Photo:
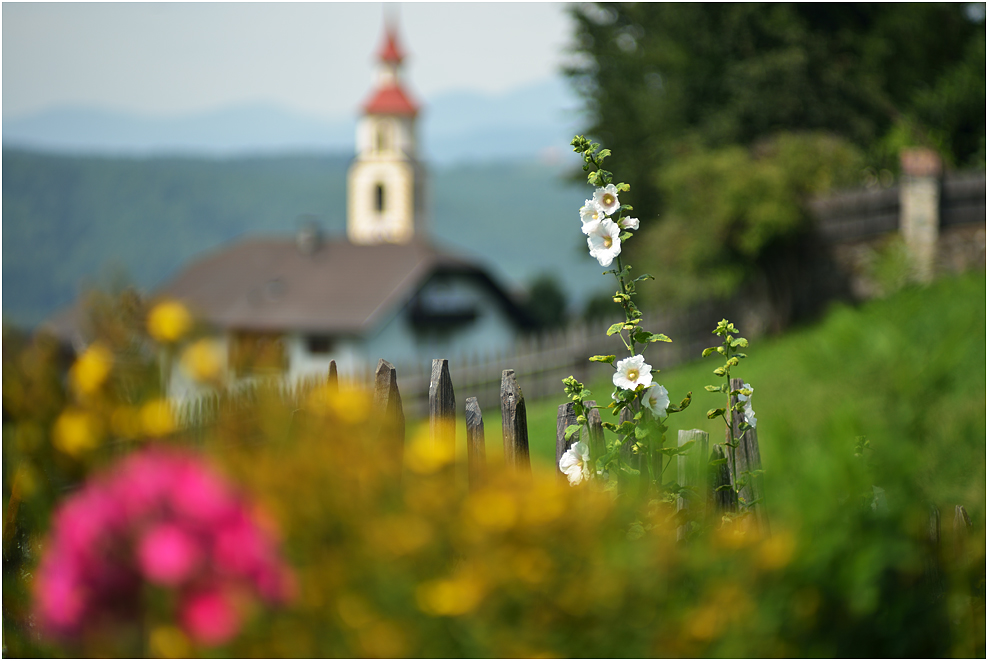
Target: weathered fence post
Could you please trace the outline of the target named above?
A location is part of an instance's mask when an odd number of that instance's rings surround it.
[[[596,408],[596,402],[593,400],[588,400],[584,403],[588,411],[587,420],[588,435],[589,435],[588,443],[590,447],[591,457],[597,457],[603,455],[605,449],[604,434],[601,418],[599,412]]]
[[[756,428],[750,428],[742,434],[739,426],[744,420],[743,412],[734,412],[733,407],[738,403],[737,396],[732,396],[730,400],[733,437],[741,440],[733,454],[729,448],[725,449],[729,465],[733,463],[731,473],[731,484],[737,490],[735,479],[745,484],[738,494],[748,508],[750,521],[756,530],[765,535],[769,534],[769,528],[767,514],[763,500],[764,492],[761,475],[753,473],[762,469]],[[744,380],[732,378],[730,382],[731,391],[740,390],[744,385]]]
[[[571,446],[580,440],[580,432],[575,433],[568,441],[565,437],[565,431],[568,426],[575,424],[577,417],[575,411],[575,406],[573,402],[568,402],[558,406],[556,437],[556,462],[555,464],[557,476],[561,479],[567,479],[565,475],[559,468],[560,461],[563,455]]]
[[[433,359],[431,373],[429,389],[429,408],[430,430],[434,443],[438,444],[451,459],[455,454],[455,396],[449,372],[447,359]]]
[[[927,531],[927,546],[925,560],[925,571],[930,591],[931,600],[935,603],[941,600],[944,594],[944,586],[940,563],[941,547],[941,517],[939,509],[935,504],[929,502],[928,507],[929,517]]]
[[[502,431],[505,465],[510,468],[530,472],[530,465],[526,407],[524,397],[515,377],[515,371],[512,369],[502,370],[502,376],[500,392],[502,419]]]
[[[468,485],[471,490],[476,488],[483,482],[486,469],[486,452],[484,426],[481,409],[476,397],[466,398],[465,411],[467,447],[468,473]]]
[[[955,509],[952,528],[953,546],[953,555],[952,560],[955,564],[959,564],[966,556],[968,537],[972,529],[972,522],[965,508],[961,505],[956,505]]]
[[[327,385],[329,393],[334,394],[338,393],[339,387],[339,383],[337,365],[335,360],[331,360],[329,365],[327,381]]]
[[[677,540],[685,539],[689,531],[689,521],[704,521],[706,514],[707,486],[708,476],[707,465],[709,438],[707,431],[695,430],[679,430],[678,435],[678,446],[681,447],[690,441],[694,441],[694,446],[688,450],[686,454],[677,456],[677,481],[681,487],[689,487],[691,491],[679,497],[677,504],[677,511],[686,511],[687,518],[677,529]]]
[[[708,494],[710,501],[707,512],[727,513],[736,511],[737,501],[731,483],[730,468],[725,454],[724,447],[718,444],[714,446],[710,459],[708,475],[708,480],[710,487]]]
[[[398,390],[396,370],[388,361],[380,359],[375,372],[374,409],[381,418],[378,434],[379,437],[389,437],[392,441],[392,449],[397,460],[397,465],[401,467],[405,437],[405,421],[400,394]]]

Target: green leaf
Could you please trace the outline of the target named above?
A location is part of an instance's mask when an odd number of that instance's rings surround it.
[[[580,431],[581,425],[577,424],[573,424],[566,427],[564,434],[564,439],[568,441],[574,434]]]
[[[702,353],[702,357],[705,358],[717,351],[719,347],[710,347],[705,349],[704,349]]]
[[[589,358],[590,362],[598,362],[610,364],[613,364],[616,358],[616,355],[596,355]],[[610,333],[607,334],[610,335]]]
[[[610,336],[619,332],[624,329],[626,324],[624,322],[620,322],[611,325],[608,329],[606,335]]]
[[[721,387],[708,385],[704,387],[706,391],[713,393],[714,392],[719,392],[721,391]]]
[[[738,338],[731,341],[730,346],[733,348],[739,348],[737,347],[745,348],[748,346],[748,342],[744,337]]]
[[[643,274],[639,276],[632,282],[638,282],[644,280],[655,280],[654,276],[653,276],[649,274]]]
[[[725,369],[724,367],[720,367],[713,370],[714,374],[718,376],[725,376]]]
[[[719,459],[713,460],[709,462],[708,462],[710,466],[715,466],[724,464],[728,463],[726,458],[721,458]]]
[[[619,236],[619,240],[621,241],[625,241],[633,236],[632,232],[624,231],[626,232],[622,232]]]
[[[721,485],[717,487],[714,491],[717,492],[732,489],[732,486],[728,484],[724,484],[726,485]]]
[[[725,408],[718,408],[716,409],[712,409],[708,411],[706,415],[708,419],[714,419],[720,416],[725,412]]]
[[[616,187],[619,192],[625,192],[630,191],[630,185],[622,182],[622,183],[617,184]]]
[[[629,436],[633,434],[636,428],[635,424],[631,421],[627,421],[621,424],[614,430],[619,434],[625,436]]]

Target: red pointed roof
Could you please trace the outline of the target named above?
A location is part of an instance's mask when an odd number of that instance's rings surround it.
[[[418,111],[418,107],[409,97],[400,85],[392,84],[377,89],[369,100],[364,104],[363,109],[366,114],[385,114],[415,116]]]
[[[398,45],[397,34],[393,27],[390,26],[386,28],[385,40],[378,54],[379,59],[384,62],[392,62],[398,64],[403,60],[404,54]]]

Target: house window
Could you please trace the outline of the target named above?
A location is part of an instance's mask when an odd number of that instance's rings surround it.
[[[385,190],[383,184],[380,183],[375,186],[375,197],[374,201],[375,205],[375,210],[379,213],[383,213],[385,206]]]
[[[326,354],[330,353],[333,347],[333,344],[331,336],[323,334],[314,334],[306,336],[307,347],[310,354]]]
[[[282,336],[276,333],[270,333],[243,331],[234,334],[231,341],[229,361],[234,372],[238,377],[252,375],[281,373],[287,370],[288,365],[287,354]]]

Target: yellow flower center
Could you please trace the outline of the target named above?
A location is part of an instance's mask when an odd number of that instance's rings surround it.
[[[611,206],[615,201],[615,196],[609,193],[603,195],[602,199],[604,206]]]
[[[605,236],[603,239],[603,244],[605,248],[609,248],[612,246],[613,240],[611,236]]]
[[[633,369],[628,372],[628,379],[632,381],[636,381],[637,380],[639,376],[639,372]]]

